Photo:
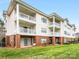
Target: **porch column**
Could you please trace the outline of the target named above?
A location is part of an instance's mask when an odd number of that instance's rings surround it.
[[[54,46],[56,42],[55,39],[55,16],[53,16],[53,35],[52,40],[54,42],[52,42]]]
[[[47,41],[47,45],[49,45],[49,37],[46,37]]]
[[[63,26],[63,22],[61,20],[60,25],[60,45],[63,45],[64,41],[63,32],[64,32],[63,28],[62,24]]]
[[[41,45],[40,41],[40,37],[39,36],[35,36],[35,41],[37,46],[40,46]]]
[[[18,35],[19,31],[19,4],[17,4],[16,7],[16,23],[17,21],[16,26],[16,32]]]
[[[10,38],[10,47],[14,47],[14,35],[11,35]]]
[[[64,38],[62,37],[60,37],[60,45],[63,45],[64,41]]]
[[[16,34],[18,35],[15,35],[15,46],[16,48],[20,48],[20,42],[21,38],[20,35]]]
[[[55,45],[56,43],[55,36],[53,36],[52,39],[52,44]]]

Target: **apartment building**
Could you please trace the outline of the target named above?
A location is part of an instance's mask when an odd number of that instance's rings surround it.
[[[75,34],[74,36],[75,30],[75,26],[74,26],[71,24],[65,19],[61,17],[55,13],[53,13],[49,15],[48,15],[37,9],[33,7],[22,1],[18,0],[12,0],[7,11],[6,15],[6,19],[5,26],[7,31],[6,36],[6,40],[5,38],[6,44],[6,46],[9,47],[17,47],[15,48],[24,47],[30,47],[35,45],[38,46],[42,46],[43,44],[48,45],[56,45],[58,44],[63,45],[63,43],[68,43],[66,42],[73,41],[75,38]]]
[[[64,43],[68,43],[76,41],[76,37],[75,34],[76,28],[74,24],[70,24],[68,20],[66,19],[65,18],[64,25]]]

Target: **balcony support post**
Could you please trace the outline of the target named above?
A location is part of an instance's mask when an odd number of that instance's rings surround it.
[[[16,34],[15,37],[15,48],[20,48],[21,36],[21,35]]]
[[[62,27],[63,24],[61,20],[60,25],[61,23],[60,35],[60,45],[63,45],[64,38],[63,37],[63,25]]]
[[[61,20],[60,25],[61,25],[60,28],[61,26],[60,31],[60,35],[62,38],[63,32],[63,28],[62,24],[63,25]]]
[[[54,46],[55,44],[55,16],[53,16],[53,39],[52,37],[53,41],[54,42],[52,42]]]
[[[18,35],[19,31],[19,4],[17,4],[16,7],[16,17],[17,15],[16,20],[16,31]]]

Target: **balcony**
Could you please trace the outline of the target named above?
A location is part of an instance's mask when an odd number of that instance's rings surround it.
[[[35,23],[36,22],[35,17],[33,17],[23,13],[19,13],[19,17],[20,19],[31,23]]]
[[[53,36],[53,32],[49,32],[48,36],[49,34],[49,36]]]
[[[35,34],[36,33],[34,29],[32,29],[20,27],[20,33],[31,35],[29,34]]]
[[[50,31],[50,34],[48,35],[53,36],[60,37],[60,35],[61,37],[60,32],[55,32],[54,36],[52,31],[51,33]]]
[[[50,24],[49,22],[49,27],[48,25],[49,29],[53,30],[53,28],[55,28],[55,32],[58,32],[61,28],[60,29],[61,25],[59,23],[55,23],[51,22]]]
[[[59,28],[60,26],[60,24],[55,22],[56,23],[50,22],[50,24],[48,25],[52,26],[56,25],[54,26]]]

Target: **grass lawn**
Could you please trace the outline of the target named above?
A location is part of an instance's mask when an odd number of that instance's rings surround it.
[[[0,59],[79,59],[79,44],[70,44],[70,45],[56,46],[51,46],[43,47],[39,47],[25,48],[0,48]]]

